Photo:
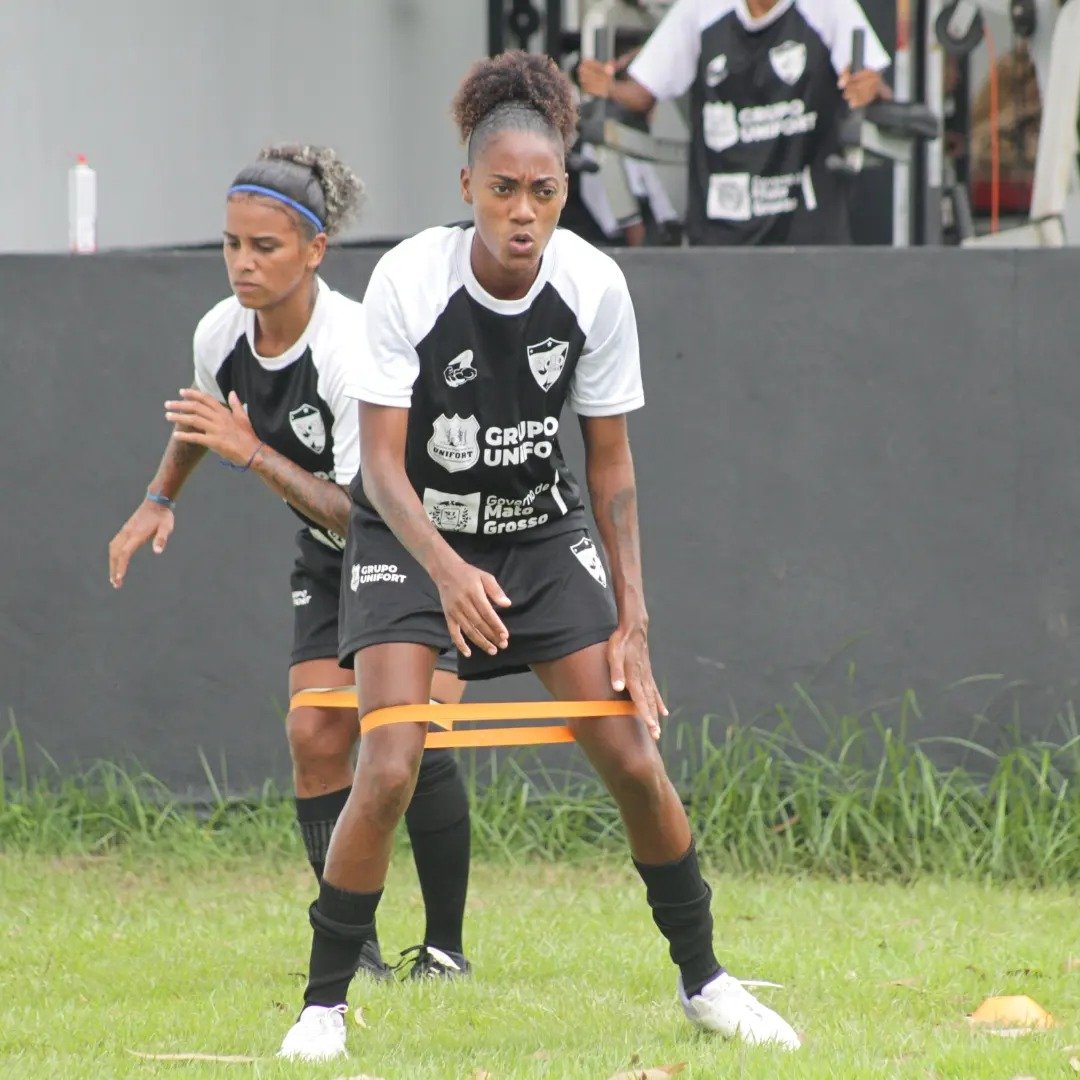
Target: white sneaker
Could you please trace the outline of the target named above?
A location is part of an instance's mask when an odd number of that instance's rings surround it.
[[[347,1013],[347,1006],[343,1004],[332,1007],[313,1005],[305,1007],[297,1021],[286,1035],[277,1056],[286,1059],[308,1061],[327,1061],[346,1055],[346,1030],[344,1017]]]
[[[695,1026],[718,1033],[729,1038],[737,1038],[750,1045],[777,1044],[787,1050],[797,1050],[801,1044],[797,1035],[788,1023],[775,1012],[762,1004],[730,974],[722,973],[713,978],[699,993],[690,998],[686,997],[681,977],[678,981],[678,995],[686,1016]]]

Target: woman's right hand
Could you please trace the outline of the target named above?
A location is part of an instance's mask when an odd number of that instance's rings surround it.
[[[162,554],[175,525],[175,518],[172,510],[147,500],[140,505],[109,544],[109,581],[118,590],[122,585],[131,557],[144,544],[153,539],[152,549],[155,554]]]
[[[495,610],[495,605],[505,608],[512,604],[493,575],[483,571],[459,558],[454,565],[435,579],[451,639],[463,656],[471,656],[470,641],[491,655],[497,655],[498,651],[507,647],[509,640],[508,631]]]

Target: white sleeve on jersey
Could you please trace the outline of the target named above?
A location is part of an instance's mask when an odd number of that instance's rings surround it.
[[[807,21],[819,35],[830,50],[833,67],[838,74],[850,66],[852,55],[852,34],[855,29],[863,29],[865,33],[864,63],[867,68],[881,72],[891,64],[890,58],[876,34],[857,0],[799,0],[799,9]]]
[[[373,270],[363,302],[367,330],[368,354],[361,363],[351,368],[345,392],[349,397],[373,404],[395,407],[408,408],[411,403],[413,385],[419,373],[420,365],[419,357],[409,337],[400,299],[385,266],[385,255]]]
[[[688,91],[696,76],[700,54],[701,30],[697,0],[676,0],[629,67],[628,74],[645,88],[658,100],[669,100],[680,96]]]
[[[327,350],[319,359],[319,394],[333,412],[334,481],[340,485],[349,486],[358,471],[360,454],[358,405],[348,391],[351,379],[369,362],[365,312],[361,304],[334,293],[334,334]]]
[[[569,406],[580,416],[599,417],[619,415],[642,407],[644,403],[636,322],[632,301],[622,271],[613,265],[614,275],[599,304],[575,370],[568,397]]]
[[[224,399],[216,379],[217,371],[229,350],[222,351],[222,334],[231,319],[236,302],[233,297],[219,303],[202,317],[196,327],[193,337],[194,387],[224,403]]]

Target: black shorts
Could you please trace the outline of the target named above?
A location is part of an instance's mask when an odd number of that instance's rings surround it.
[[[599,552],[585,528],[537,540],[491,545],[455,537],[454,549],[468,562],[492,574],[512,601],[512,606],[498,611],[509,632],[509,647],[492,657],[474,646],[471,657],[458,656],[458,676],[464,679],[482,679],[529,670],[530,665],[560,658],[609,638],[617,624],[616,610]],[[446,643],[446,625],[435,584],[395,537],[383,524],[359,524],[355,512],[349,530],[341,595],[341,664],[348,667],[356,651],[379,643],[410,642],[440,648]]]
[[[338,623],[341,580],[344,554],[315,539],[306,528],[296,534],[299,552],[290,578],[294,616],[294,636],[290,663],[295,664],[312,659],[336,659],[339,653]],[[438,669],[456,672],[456,652],[451,649],[437,664]],[[444,632],[444,644],[449,646],[449,640]]]

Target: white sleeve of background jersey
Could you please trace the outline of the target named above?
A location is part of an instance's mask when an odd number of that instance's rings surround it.
[[[395,407],[408,408],[411,404],[413,386],[420,369],[419,357],[408,335],[400,299],[385,265],[388,256],[384,256],[373,270],[363,302],[367,330],[368,354],[350,370],[346,391],[349,397],[373,404]]]
[[[697,11],[699,0],[676,0],[629,67],[628,74],[646,89],[658,100],[669,100],[680,96],[688,91],[696,75],[700,56],[701,32]]]
[[[620,415],[642,407],[644,403],[636,320],[630,295],[622,272],[616,267],[611,281],[600,302],[575,370],[569,393],[569,405],[579,416],[600,417]]]
[[[219,355],[220,348],[218,329],[221,321],[219,308],[215,307],[202,318],[197,325],[193,338],[194,376],[193,386],[224,403],[224,399],[215,375],[224,357]]]
[[[852,34],[855,29],[863,29],[865,33],[864,63],[867,68],[881,72],[891,64],[890,58],[876,34],[857,0],[805,0],[799,8],[830,50],[833,67],[838,74],[850,66],[852,55]]]
[[[336,335],[330,355],[320,374],[320,394],[333,411],[334,480],[337,484],[347,486],[352,482],[359,468],[359,423],[357,401],[347,393],[347,383],[356,371],[367,363],[368,351],[364,313],[360,305],[350,301],[345,301],[349,315]]]

